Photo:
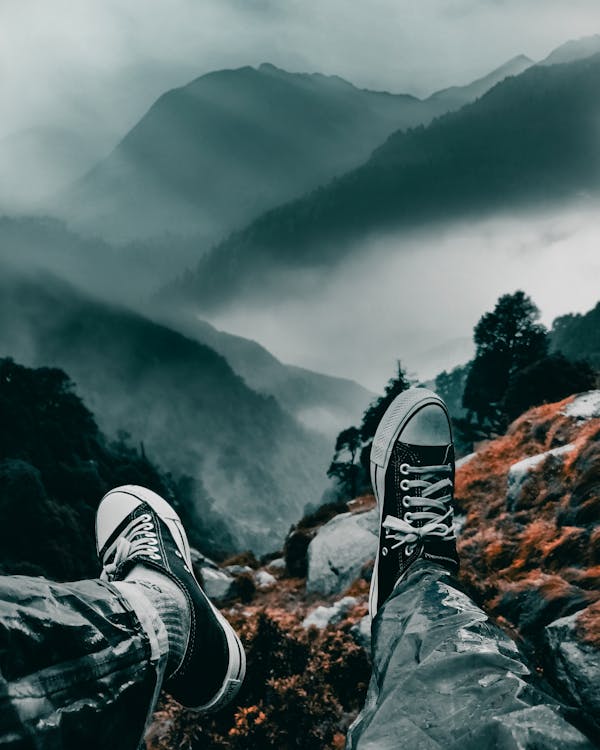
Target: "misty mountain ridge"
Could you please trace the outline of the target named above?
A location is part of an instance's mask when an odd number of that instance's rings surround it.
[[[484,95],[489,90],[509,76],[519,75],[536,63],[525,55],[518,55],[488,74],[464,86],[453,86],[436,92],[427,99],[428,102],[443,102],[448,111],[454,111]]]
[[[600,53],[600,33],[590,36],[568,41],[554,50],[543,60],[538,64],[543,65],[552,65],[573,62],[596,55]]]
[[[161,96],[111,154],[74,185],[58,202],[57,210],[79,229],[118,242],[159,236],[167,232],[182,235],[198,235],[198,250],[240,227],[264,211],[299,196],[364,162],[375,148],[394,131],[429,123],[432,119],[477,98],[498,81],[522,71],[531,61],[519,56],[472,84],[450,88],[424,100],[408,95],[360,89],[340,77],[313,73],[290,73],[271,64],[211,72]]]
[[[58,220],[27,217],[15,218],[0,217],[0,261],[20,274],[36,269],[60,276],[86,293],[116,302],[125,301],[128,307],[153,317],[145,301],[156,278],[168,277],[174,261],[172,256],[156,256],[156,265],[145,261],[144,245],[132,244],[117,249],[98,239],[80,237]],[[253,390],[276,397],[281,406],[307,426],[334,439],[342,427],[353,422],[373,398],[373,394],[355,382],[282,363],[257,342],[220,331],[196,316],[171,316],[163,313],[161,320],[179,332],[210,347],[224,356],[237,374],[242,376]],[[178,251],[174,244],[173,253]]]
[[[376,395],[352,380],[323,374],[300,367],[283,363],[258,342],[222,331],[196,316],[179,314],[164,318],[167,324],[192,339],[207,345],[226,358],[236,373],[242,376],[251,389],[264,394],[274,396],[284,409],[306,426],[327,436],[333,445],[338,433],[358,418]]]
[[[166,304],[176,304],[182,297],[194,300],[201,310],[222,305],[261,293],[287,295],[301,269],[325,269],[334,267],[366,233],[429,226],[434,223],[510,210],[549,207],[584,195],[595,196],[600,185],[600,157],[596,125],[600,110],[597,94],[600,84],[600,55],[569,64],[531,67],[518,76],[507,78],[475,102],[435,120],[430,126],[392,134],[364,165],[299,200],[269,211],[242,231],[231,236],[200,261],[195,271],[167,288],[163,298]]]
[[[23,276],[4,271],[0,279],[0,352],[30,366],[59,366],[71,374],[79,392],[96,415],[100,428],[109,436],[125,429],[135,443],[143,442],[148,455],[156,465],[200,479],[214,503],[214,509],[226,522],[238,546],[262,552],[301,515],[306,504],[318,502],[327,484],[325,473],[330,453],[330,440],[303,427],[272,398],[256,393],[233,371],[225,359],[210,348],[128,310],[87,297],[66,284],[46,275]]]
[[[267,208],[299,195],[364,160],[375,146],[400,124],[406,126],[420,122],[417,98],[360,90],[337,76],[289,73],[266,63],[258,68],[249,67],[211,72],[161,96],[111,154],[72,187],[62,202],[67,217],[78,227],[119,241],[149,237],[171,232],[219,238],[236,226],[240,226]]]

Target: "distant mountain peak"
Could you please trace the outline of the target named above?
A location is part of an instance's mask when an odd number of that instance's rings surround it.
[[[538,64],[545,65],[562,64],[572,62],[589,57],[600,53],[600,34],[596,34],[590,36],[568,41],[555,49],[543,60]]]
[[[429,99],[434,100],[454,100],[454,108],[458,108],[468,102],[480,97],[498,83],[510,76],[519,75],[535,63],[525,55],[520,54],[507,61],[486,75],[464,86],[455,86],[435,92]]]

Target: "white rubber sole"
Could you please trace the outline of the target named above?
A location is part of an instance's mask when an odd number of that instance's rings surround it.
[[[440,405],[450,420],[447,408],[443,400],[433,391],[423,388],[410,388],[397,396],[387,409],[378,426],[372,444],[370,456],[370,469],[371,481],[378,508],[379,518],[379,536],[377,552],[371,582],[369,598],[369,614],[372,621],[377,611],[377,597],[378,565],[382,517],[385,495],[385,478],[393,447],[400,433],[411,417],[422,408],[428,405]]]
[[[188,540],[181,520],[170,504],[157,494],[146,488],[134,485],[124,485],[108,492],[102,499],[99,505],[96,518],[96,538],[99,539],[98,520],[101,516],[107,514],[118,517],[118,510],[114,504],[122,504],[131,498],[148,504],[163,521],[169,529],[182,556],[193,575],[193,568]],[[206,704],[188,708],[199,713],[205,713],[217,710],[231,700],[239,690],[245,677],[246,665],[245,652],[237,635],[227,620],[208,598],[194,576],[194,578],[225,634],[229,653],[229,662],[227,671],[221,687],[212,700]],[[109,502],[113,508],[106,505]]]

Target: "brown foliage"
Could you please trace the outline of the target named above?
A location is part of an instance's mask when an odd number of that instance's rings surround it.
[[[153,750],[169,750],[174,747],[183,747],[192,750],[240,750],[255,747],[264,750],[333,750],[340,747],[347,723],[347,715],[357,713],[364,697],[370,672],[366,655],[344,629],[304,630],[294,615],[288,612],[265,608],[250,619],[237,618],[236,626],[246,648],[248,664],[246,681],[234,705],[211,717],[199,717],[167,699],[157,714],[148,745]]]
[[[457,472],[456,490],[459,503],[467,512],[467,520],[459,544],[463,581],[483,606],[520,634],[536,640],[545,624],[558,617],[581,609],[599,598],[600,531],[596,525],[600,514],[600,445],[598,441],[600,419],[579,423],[563,415],[563,409],[570,399],[561,402],[532,409],[513,423],[505,436],[487,444],[476,457]],[[550,456],[527,476],[512,510],[507,509],[506,498],[508,470],[517,461],[569,443],[576,447],[561,460]]]

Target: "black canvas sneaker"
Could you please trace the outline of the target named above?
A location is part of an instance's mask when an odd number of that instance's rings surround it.
[[[189,604],[191,615],[191,626],[184,658],[164,686],[182,704],[202,712],[217,710],[231,700],[239,690],[245,674],[245,654],[239,639],[230,625],[208,599],[194,576],[187,537],[179,517],[165,500],[150,490],[138,486],[126,485],[110,491],[101,501],[96,515],[96,534],[98,553],[103,566],[103,578],[112,581],[122,581],[135,565],[142,564],[167,576],[182,590]]]
[[[371,479],[378,506],[380,519],[379,545],[371,585],[369,608],[372,618],[416,560],[428,560],[446,566],[453,574],[459,570],[453,519],[453,497],[455,466],[450,421],[446,406],[442,399],[431,391],[423,388],[411,388],[398,395],[386,411],[376,431],[370,454]]]

